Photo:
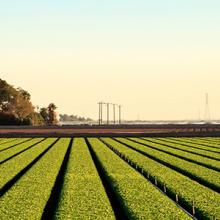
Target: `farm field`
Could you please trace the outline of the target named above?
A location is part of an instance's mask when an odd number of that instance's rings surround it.
[[[59,138],[55,137],[46,138],[40,137],[30,138],[0,138],[0,219],[79,219],[191,219],[220,219],[220,138],[196,138],[122,137],[104,137],[100,138],[92,137]]]

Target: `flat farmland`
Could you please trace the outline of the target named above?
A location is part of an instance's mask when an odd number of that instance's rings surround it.
[[[86,137],[10,137],[0,138],[0,219],[106,219],[220,219],[220,139],[216,137],[187,137],[183,138],[173,137],[103,137]]]
[[[101,136],[110,137],[123,136],[144,137],[142,136],[151,137],[183,137],[181,136],[190,137],[220,137],[220,125],[218,124],[180,124],[151,124],[147,125],[133,124],[128,125],[124,124],[110,124],[108,125],[75,125],[53,126],[0,126],[0,137],[52,137],[50,136],[57,137],[103,137]]]

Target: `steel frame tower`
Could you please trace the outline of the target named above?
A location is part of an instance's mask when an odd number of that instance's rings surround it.
[[[209,104],[209,100],[208,93],[206,93],[205,96],[205,105],[204,120],[206,121],[210,121],[210,113]]]

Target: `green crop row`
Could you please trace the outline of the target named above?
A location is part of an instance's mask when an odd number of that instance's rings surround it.
[[[65,176],[63,188],[61,192],[61,196],[58,208],[56,212],[56,219],[110,219],[108,220],[115,219],[114,213],[103,186],[85,141],[83,138],[75,138],[70,155],[66,173]]]
[[[220,171],[220,161],[215,160],[197,155],[176,149],[170,148],[166,146],[165,146],[161,143],[151,142],[151,139],[147,139],[131,138],[131,140],[133,140],[150,148],[151,147],[156,150],[167,153],[180,158],[191,162],[194,163],[219,171]]]
[[[14,140],[16,140],[16,138],[0,138],[0,145],[6,142],[10,142]]]
[[[219,148],[220,146],[220,139],[212,137],[213,138],[204,137],[206,138],[196,138],[194,139],[202,142],[211,144],[215,146],[216,144]]]
[[[184,138],[169,138],[169,142],[170,141],[177,143],[183,144],[189,146],[189,147],[193,147],[207,150],[212,151],[218,153],[220,153],[220,148],[216,146],[210,146],[204,145],[190,141],[188,141]]]
[[[31,138],[18,138],[20,139],[15,139],[11,141],[3,143],[0,145],[0,152],[14,146],[15,145],[22,143],[30,139]]]
[[[114,140],[110,138],[103,138],[102,140],[113,147],[124,155],[132,161],[137,164],[146,172],[160,183],[166,187],[167,192],[170,191],[173,195],[178,194],[179,198],[181,199],[183,203],[188,209],[192,209],[193,201],[195,206],[195,212],[196,216],[199,216],[199,219],[212,219],[214,215],[218,219],[220,216],[220,194],[202,185],[179,173],[151,159],[142,155],[141,154]]]
[[[200,145],[207,146],[211,147],[218,148],[220,149],[220,146],[219,145],[220,143],[219,143],[217,144],[210,141],[208,141],[208,139],[203,140],[195,138],[183,138],[184,140],[192,143],[196,143]]]
[[[150,141],[164,145],[168,147],[174,148],[177,149],[191,153],[210,158],[220,160],[220,154],[218,153],[208,151],[203,149],[193,148],[188,146],[182,145],[180,144],[182,143],[172,143],[166,140],[166,138],[162,139],[154,138],[145,138],[146,140],[150,140]]]
[[[207,143],[208,142],[211,144],[217,144],[218,147],[220,147],[220,139],[215,137],[210,137],[212,138],[206,137],[204,138],[195,138],[202,141],[203,141]]]
[[[50,145],[56,141],[56,138],[47,138],[47,139],[40,143],[35,145],[35,147],[30,149],[31,150],[26,151],[12,159],[0,165],[0,192],[4,186],[22,170],[27,166],[40,154],[45,150],[47,149],[49,145]]]
[[[33,138],[35,139],[30,139],[30,140],[24,143],[19,144],[12,148],[10,148],[7,150],[0,153],[0,163],[6,159],[18,153],[23,151],[29,147],[43,140],[43,138]]]
[[[5,138],[0,138],[0,143],[4,141],[4,140],[8,140]]]
[[[183,141],[182,138],[175,138],[177,139],[171,138],[156,138],[162,140],[163,140],[170,143],[179,144],[182,146],[186,146],[187,147],[196,149],[203,150],[215,153],[219,153],[219,149],[217,148],[207,146],[197,145],[199,144],[194,144],[190,143],[192,144]]]
[[[0,199],[0,215],[2,219],[13,219],[17,220],[19,219],[26,220],[24,219],[30,220],[41,219],[44,209],[50,197],[52,189],[54,185],[69,144],[71,138],[62,138],[55,143],[35,165],[29,169]]]
[[[111,185],[115,193],[119,199],[123,207],[125,213],[129,219],[190,219],[190,217],[180,209],[169,199],[158,190],[141,175],[132,168],[125,162],[109,149],[105,147],[105,145],[97,139],[93,138],[90,138],[89,141],[95,154],[102,166],[105,172],[106,177]]]
[[[144,145],[133,142],[124,138],[115,138],[121,142],[126,144],[145,154],[145,155],[153,157],[156,160],[164,164],[165,164],[171,168],[176,170],[186,175],[211,188],[214,189],[219,192],[220,190],[220,173],[217,171],[203,167],[191,162],[189,162],[179,158],[157,150],[144,146]]]

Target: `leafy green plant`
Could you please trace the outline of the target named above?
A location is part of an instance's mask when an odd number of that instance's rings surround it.
[[[191,162],[186,161],[177,157],[173,156],[163,152],[161,152],[155,149],[149,148],[141,144],[135,143],[132,141],[128,140],[124,138],[118,138],[116,139],[120,141],[123,143],[136,149],[140,152],[141,152],[147,156],[149,156],[171,168],[191,178],[193,178],[202,184],[203,184],[217,191],[220,191],[220,173],[216,171],[201,166]]]
[[[56,138],[49,138],[44,141],[38,144],[33,148],[29,149],[31,150],[26,151],[12,159],[0,165],[0,190],[12,179],[22,170],[27,166],[40,154],[46,149],[48,148],[48,146],[55,142]]]
[[[97,139],[91,137],[89,140],[96,155],[101,164],[110,183],[115,193],[118,197],[128,218],[131,219],[190,219],[190,217],[180,209],[172,202],[151,184],[141,175],[138,173],[125,162],[110,150],[101,142]]]
[[[181,149],[183,151],[192,152],[190,153],[196,154],[207,157],[213,158],[219,160],[220,160],[220,156],[219,154],[220,152],[218,153],[209,149],[201,149],[196,147],[196,148],[191,146],[183,145],[185,144],[177,143],[167,142],[167,138],[162,139],[154,138],[149,138],[149,139],[154,141],[158,143],[165,144],[169,146],[173,147],[177,149]]]
[[[46,152],[46,154],[29,170],[11,187],[9,191],[0,198],[0,215],[2,219],[26,219],[30,220],[35,219],[41,219],[44,209],[50,197],[51,191],[54,185],[66,152],[71,138],[63,138],[57,141],[50,150]]]
[[[196,143],[191,142],[187,142],[185,138],[168,138],[169,141],[175,143],[179,144],[183,144],[189,147],[193,147],[199,149],[207,150],[215,152],[220,153],[220,148],[215,145],[216,146],[211,146],[213,147],[206,145],[208,144],[204,145],[199,145],[201,144],[194,142]]]
[[[42,138],[33,138],[35,139],[30,139],[30,140],[24,143],[19,144],[14,147],[10,148],[7,150],[0,153],[0,163],[6,159],[18,153],[23,151],[29,147],[36,144],[44,139]]]
[[[155,142],[151,142],[151,139],[144,139],[134,138],[130,139],[133,140],[141,144],[146,144],[146,145],[158,150],[186,160],[203,166],[208,168],[213,169],[217,171],[220,171],[220,161],[215,160],[205,157],[187,152],[186,152],[176,148],[178,148],[178,146],[170,146],[175,148],[170,148],[167,146],[162,145],[165,144],[161,140],[158,144],[155,140]],[[219,155],[214,155],[217,157],[219,157]],[[207,154],[208,156],[208,151]]]
[[[158,182],[166,187],[167,192],[171,192],[173,195],[177,194],[182,201],[188,208],[192,210],[193,200],[195,207],[196,215],[203,219],[211,219],[215,216],[219,218],[220,214],[220,206],[219,208],[220,200],[220,195],[212,190],[206,187],[175,171],[149,158],[144,156],[137,152],[129,148],[124,145],[117,142],[110,138],[103,138],[104,141],[112,146],[123,154],[135,163],[137,164],[146,172],[152,177],[157,179]]]
[[[8,148],[12,146],[16,145],[25,141],[31,138],[18,138],[20,139],[15,139],[9,142],[6,142],[0,143],[0,151],[6,150]]]
[[[65,176],[63,188],[61,192],[61,197],[58,208],[55,215],[57,219],[110,219],[108,220],[115,219],[114,213],[111,206],[102,183],[95,166],[85,141],[83,138],[75,138],[73,144],[68,163],[67,170]]]

